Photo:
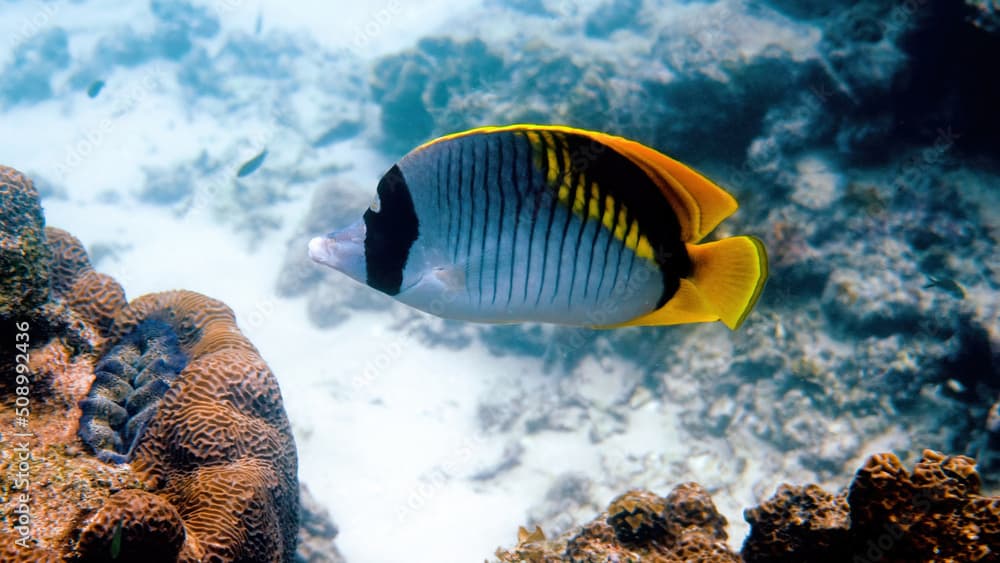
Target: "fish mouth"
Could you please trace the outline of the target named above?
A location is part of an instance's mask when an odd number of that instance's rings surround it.
[[[312,238],[308,244],[308,256],[315,262],[340,270],[344,270],[355,263],[359,258],[363,259],[364,253],[364,244],[366,229],[363,221],[359,221],[344,229],[322,236]]]

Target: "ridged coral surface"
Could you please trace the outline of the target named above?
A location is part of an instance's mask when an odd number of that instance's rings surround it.
[[[16,303],[30,346],[23,382],[31,394],[30,415],[15,410],[16,394],[0,395],[0,427],[28,429],[17,440],[17,451],[0,459],[0,474],[26,479],[5,481],[3,497],[16,499],[21,493],[30,495],[23,523],[16,514],[0,519],[0,559],[7,561],[292,561],[295,555],[299,510],[296,449],[274,374],[237,327],[232,311],[221,302],[193,292],[173,291],[143,296],[127,304],[121,286],[111,277],[95,272],[80,241],[65,231],[49,228],[43,233],[40,220],[33,223],[39,235],[49,239],[40,251],[20,253],[19,272],[42,271],[33,277],[52,289],[49,301]],[[6,198],[38,204],[31,182],[12,169],[0,168]],[[0,240],[14,240],[16,233],[5,220]],[[85,445],[78,436],[79,429],[92,445]]]

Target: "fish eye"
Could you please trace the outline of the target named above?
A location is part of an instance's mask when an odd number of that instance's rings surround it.
[[[369,207],[370,210],[375,213],[379,212],[381,208],[381,204],[380,199],[377,194],[373,199]]]

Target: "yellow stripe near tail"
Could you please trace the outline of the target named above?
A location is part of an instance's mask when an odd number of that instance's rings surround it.
[[[618,326],[635,326],[668,325],[721,320],[725,325],[734,330],[740,326],[759,298],[767,277],[767,257],[765,249],[761,241],[751,236],[739,236],[699,245],[686,245],[692,261],[694,271],[690,277],[681,279],[678,291],[662,308]]]

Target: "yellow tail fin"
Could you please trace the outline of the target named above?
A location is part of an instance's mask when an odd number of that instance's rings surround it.
[[[699,245],[686,245],[694,267],[693,283],[705,300],[709,302],[724,324],[732,329],[738,329],[758,299],[766,281],[768,271],[766,250],[760,240],[751,236],[739,236]]]
[[[757,238],[750,236],[739,236],[699,245],[686,245],[695,270],[690,278],[681,278],[679,290],[662,308],[618,326],[635,326],[666,325],[713,321],[720,320],[731,329],[738,328],[752,309],[762,290],[767,277],[767,256],[764,246]]]

